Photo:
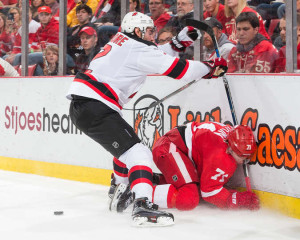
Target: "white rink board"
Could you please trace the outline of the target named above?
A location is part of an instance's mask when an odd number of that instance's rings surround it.
[[[112,169],[112,156],[83,134],[75,134],[75,129],[71,130],[71,125],[68,115],[69,102],[65,97],[73,77],[53,77],[49,78],[0,78],[0,93],[0,156],[91,167],[107,169]],[[298,92],[300,88],[299,75],[287,76],[283,75],[275,76],[269,75],[265,76],[257,75],[228,75],[235,107],[239,121],[248,109],[254,109],[258,116],[255,128],[255,135],[257,136],[260,123],[269,126],[271,133],[275,126],[279,126],[285,131],[286,127],[296,129],[296,141],[294,145],[297,152],[298,146],[298,138],[300,99]],[[199,119],[204,120],[204,115],[208,113],[215,117],[210,119],[223,122],[232,121],[229,107],[222,79],[202,80],[184,90],[180,93],[168,99],[158,108],[147,111],[136,111],[124,110],[123,114],[125,119],[137,129],[139,136],[143,136],[144,142],[151,147],[156,137],[165,133],[175,124],[182,124],[187,120]],[[250,166],[250,175],[252,183],[254,189],[296,197],[300,197],[300,175],[298,166],[293,169],[288,169],[283,166],[278,168],[257,163]],[[146,83],[139,93],[127,104],[125,108],[133,108],[135,103],[144,97],[135,107],[145,107],[153,101],[153,97],[160,99],[177,89],[186,83],[164,77],[152,76],[147,79]],[[234,185],[244,186],[244,181],[241,170],[237,172],[232,181]],[[47,128],[50,120],[50,129]]]

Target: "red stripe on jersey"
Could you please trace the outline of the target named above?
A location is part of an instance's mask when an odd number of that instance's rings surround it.
[[[103,83],[102,84],[106,86],[106,87],[113,95],[116,99],[118,102],[119,100],[118,96],[112,88],[106,83],[101,82]],[[97,79],[92,75],[86,71],[85,74],[91,78],[92,80],[97,81]]]
[[[187,71],[189,67],[189,61],[185,60],[186,61],[186,65],[180,75],[176,78],[174,79],[180,79],[184,76]]]
[[[153,184],[149,179],[145,178],[139,178],[135,180],[131,183],[130,187],[131,189],[136,185],[142,183],[148,184],[153,187]]]
[[[101,97],[115,105],[122,110],[122,106],[117,102],[107,96],[98,89],[91,84],[84,80],[83,80],[76,78],[72,81],[77,82],[79,82],[84,84],[86,85],[100,95]]]
[[[138,165],[139,166],[135,166],[131,168],[128,174],[130,175],[131,174],[135,171],[139,171],[142,170],[147,171],[151,173],[153,175],[152,169],[146,166],[142,166]]]
[[[119,160],[115,157],[114,156],[113,160],[115,163],[116,164],[121,167],[124,168],[126,168],[126,164],[125,164]]]
[[[177,64],[179,60],[179,58],[176,58],[168,70],[164,73],[161,75],[168,75],[174,68]]]

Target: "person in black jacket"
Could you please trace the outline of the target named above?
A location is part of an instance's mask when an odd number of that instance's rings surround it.
[[[79,21],[79,25],[74,26],[76,27],[68,28],[67,35],[67,52],[74,60],[80,53],[84,52],[83,48],[81,46],[80,38],[78,33],[82,30],[81,29],[87,26],[93,27],[95,30],[96,28],[95,24],[91,23],[92,14],[92,10],[88,5],[84,4],[81,4],[77,6],[76,11],[76,15]]]
[[[83,28],[82,28],[79,34],[81,45],[84,51],[80,54],[79,54],[75,60],[75,73],[82,72],[83,72],[88,69],[89,64],[91,61],[99,51],[100,49],[98,42],[98,39],[97,34],[94,28],[87,26]]]

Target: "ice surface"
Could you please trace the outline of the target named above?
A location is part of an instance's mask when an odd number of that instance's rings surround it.
[[[177,239],[184,240],[238,240],[242,239],[261,240],[269,239],[276,240],[300,239],[300,220],[292,218],[264,209],[254,212],[244,210],[234,211],[220,210],[206,204],[199,205],[195,210],[187,212],[181,212],[177,210],[169,210],[175,215],[175,225],[170,227],[148,228],[137,228],[131,226],[131,208],[120,214],[109,212],[108,207],[108,187],[100,185],[70,181],[34,175],[3,171],[0,171],[0,239],[5,240],[17,239],[22,240],[95,240],[104,240],[108,239],[117,240],[173,240]],[[63,211],[64,215],[54,215],[54,211]]]

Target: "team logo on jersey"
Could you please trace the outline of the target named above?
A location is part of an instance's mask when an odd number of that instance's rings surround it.
[[[164,134],[164,128],[163,124],[164,120],[163,113],[163,104],[160,104],[154,107],[148,109],[140,110],[138,109],[148,106],[155,101],[158,101],[158,99],[152,95],[144,95],[138,99],[134,104],[134,129],[136,133],[142,141],[142,143],[149,147],[151,149],[156,141]]]

